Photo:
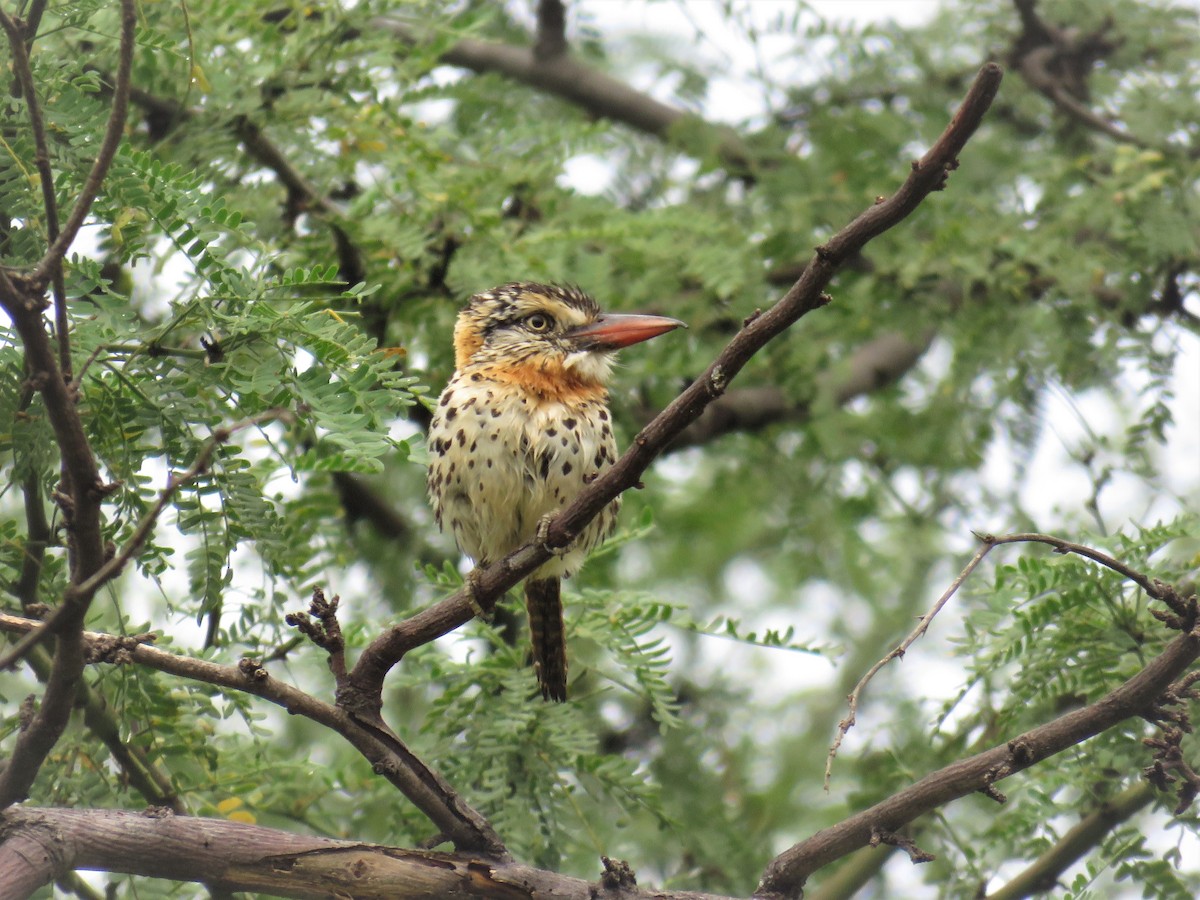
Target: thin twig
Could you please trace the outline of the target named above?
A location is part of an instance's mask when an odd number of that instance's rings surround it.
[[[902,658],[909,647],[926,632],[933,619],[957,591],[988,553],[997,545],[993,542],[984,542],[952,583],[933,605],[918,621],[917,627],[899,644],[871,667],[856,684],[848,696],[848,713],[839,723],[836,736],[828,752],[824,777],[824,787],[827,792],[830,788],[833,762],[846,735],[856,722],[856,715],[862,692],[878,672],[893,659]]]
[[[848,715],[839,722],[836,736],[828,752],[824,780],[825,790],[829,790],[833,763],[845,736],[856,722],[856,715],[863,690],[879,671],[892,660],[903,657],[908,648],[927,631],[932,620],[972,573],[986,555],[998,545],[1027,542],[1045,543],[1060,553],[1071,553],[1079,555],[1112,569],[1136,584],[1154,599],[1163,600],[1167,596],[1161,586],[1149,577],[1109,555],[1095,549],[1050,535],[1038,533],[1015,533],[1006,535],[977,535],[982,545],[950,586],[918,621],[918,625],[909,635],[868,670],[848,696]]]
[[[123,137],[129,98],[132,65],[135,45],[136,8],[134,0],[121,0],[121,33],[118,65],[111,109],[104,136],[98,149],[94,164],[59,235],[54,239],[39,263],[34,268],[31,274],[36,282],[44,284],[56,266],[61,263],[83,224],[98,193]]]

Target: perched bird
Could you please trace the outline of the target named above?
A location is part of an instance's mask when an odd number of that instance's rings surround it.
[[[594,299],[577,288],[533,283],[511,283],[474,295],[459,315],[454,333],[455,373],[440,398],[429,432],[428,490],[439,526],[452,530],[460,548],[482,566],[495,561],[537,537],[547,516],[568,505],[586,485],[614,464],[617,453],[607,403],[607,385],[616,349],[671,331],[684,323],[666,317],[602,313]],[[613,531],[619,503],[615,499],[585,528],[576,541],[527,577],[525,588],[535,670],[544,699],[566,700],[566,657],[559,581],[577,572],[589,552]]]

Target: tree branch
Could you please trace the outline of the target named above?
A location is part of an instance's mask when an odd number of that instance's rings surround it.
[[[748,175],[753,169],[752,154],[739,135],[731,128],[707,122],[696,115],[663,103],[580,61],[567,51],[545,58],[540,56],[537,48],[516,47],[500,43],[463,38],[441,55],[441,62],[480,73],[496,73],[569,102],[598,117],[607,118],[663,139],[684,122],[699,126],[714,138],[718,156],[738,175]],[[376,25],[389,30],[408,47],[421,39],[411,22],[393,16],[376,19]]]
[[[818,833],[783,852],[770,863],[759,886],[759,892],[772,897],[798,897],[808,877],[823,866],[870,843],[872,834],[880,830],[893,832],[922,815],[959,798],[987,789],[997,782],[1084,741],[1126,719],[1144,714],[1167,688],[1200,657],[1200,631],[1193,630],[1176,638],[1139,673],[1094,703],[1031,730],[1005,744],[947,766],[872,807]]]
[[[72,597],[72,602],[63,603],[37,628],[29,632],[6,654],[0,658],[0,671],[10,668],[47,636],[55,632],[59,625],[59,620],[70,612],[73,603],[82,598],[87,601],[106,583],[119,575],[148,538],[159,518],[177,491],[206,471],[218,446],[229,440],[236,432],[248,427],[291,417],[287,410],[273,409],[217,429],[201,450],[190,468],[179,475],[169,474],[166,485],[153,506],[143,517],[121,551],[108,559],[82,583],[72,585],[68,590]]]
[[[714,895],[685,891],[659,891],[623,885],[616,892],[601,882],[590,882],[511,862],[298,835],[274,829],[223,820],[171,816],[155,810],[140,813],[116,810],[13,808],[0,815],[0,881],[13,896],[26,896],[74,867],[185,881],[206,881],[230,890],[303,898],[344,897],[413,900],[432,897],[487,898],[552,897],[564,900],[593,900],[601,896],[633,900],[721,900]]]
[[[1114,797],[1104,801],[1067,832],[1032,864],[997,891],[987,895],[987,900],[1017,900],[1053,890],[1062,874],[1101,842],[1116,827],[1129,819],[1152,802],[1157,792],[1153,787],[1144,782],[1133,785]]]
[[[467,585],[446,599],[387,630],[362,652],[338,701],[347,708],[370,719],[377,716],[384,676],[410,650],[470,621],[476,608],[490,609],[501,595],[552,555],[553,549],[567,547],[593,517],[619,494],[635,485],[656,457],[724,391],[735,376],[758,351],[804,315],[829,301],[823,292],[841,265],[873,238],[905,219],[932,192],[943,188],[949,173],[958,165],[957,156],[981,122],[1003,79],[1001,66],[989,63],[981,69],[958,110],[940,138],[920,160],[913,161],[909,177],[892,197],[878,201],[820,247],[792,288],[769,311],[748,320],[705,372],[637,435],[633,443],[608,472],[592,483],[549,524],[546,546],[532,542],[487,567],[478,567],[470,574]]]
[[[708,443],[732,432],[746,433],[758,431],[775,424],[805,422],[811,417],[814,407],[826,401],[835,406],[843,406],[856,398],[879,390],[898,381],[918,363],[930,346],[935,331],[928,329],[920,339],[915,341],[899,333],[882,334],[855,348],[849,357],[818,378],[815,403],[791,400],[777,385],[761,385],[731,390],[711,403],[697,420],[682,431],[665,452],[670,452]]]
[[[290,713],[311,719],[341,735],[438,827],[461,850],[484,853],[499,858],[508,858],[504,845],[481,814],[474,810],[437,774],[412,753],[402,741],[383,725],[367,727],[337,708],[270,676],[260,663],[245,658],[235,667],[166,652],[150,645],[156,635],[122,636],[83,631],[80,636],[89,663],[136,664],[174,675],[259,696],[284,708]],[[0,631],[21,634],[40,626],[38,621],[0,613]]]
[[[46,220],[47,237],[52,245],[59,236],[59,216],[44,121],[30,65],[28,51],[36,35],[36,22],[40,21],[42,9],[34,10],[35,20],[22,29],[0,8],[0,26],[6,32],[13,58],[12,65],[26,105],[35,147],[35,166],[40,184]],[[60,258],[52,264],[49,270],[54,302],[56,330],[58,339],[60,365],[66,378],[71,379],[71,360],[65,286]]]

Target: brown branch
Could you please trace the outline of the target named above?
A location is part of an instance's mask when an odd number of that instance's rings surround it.
[[[1200,657],[1200,633],[1194,630],[1176,638],[1139,673],[1096,702],[1033,729],[1000,746],[949,765],[874,806],[816,834],[783,852],[770,863],[759,886],[759,893],[774,897],[799,897],[806,879],[820,868],[869,843],[873,833],[880,830],[894,832],[920,816],[954,800],[984,790],[995,783],[1082,742],[1129,718],[1141,715],[1152,706],[1157,698]]]
[[[383,726],[367,727],[341,710],[271,676],[260,663],[245,658],[238,666],[228,666],[180,655],[173,654],[150,645],[155,635],[129,637],[84,631],[79,635],[90,663],[136,664],[177,676],[249,693],[281,706],[291,714],[304,716],[341,735],[433,822],[434,826],[461,850],[484,853],[504,859],[508,853],[490,825],[439,776],[414,755],[401,740]],[[0,613],[0,631],[21,634],[39,626],[38,621]]]
[[[407,651],[459,627],[473,617],[475,608],[490,610],[501,595],[548,558],[555,549],[568,546],[592,518],[616,496],[640,482],[641,475],[672,441],[723,393],[735,376],[759,350],[806,314],[829,301],[823,291],[843,262],[858,252],[871,239],[902,221],[932,192],[943,188],[949,173],[957,166],[957,156],[982,120],[1000,84],[1003,69],[993,63],[983,66],[947,129],[921,160],[913,161],[909,177],[892,197],[878,201],[819,248],[793,287],[771,309],[747,321],[707,370],[636,436],[633,443],[608,472],[588,486],[547,528],[547,545],[529,544],[491,565],[474,569],[466,586],[448,598],[387,630],[362,653],[338,702],[370,720],[378,715],[383,678]]]
[[[1112,21],[1106,22],[1093,32],[1085,34],[1078,29],[1053,25],[1039,15],[1034,0],[1013,0],[1022,24],[1022,33],[1015,39],[1009,62],[1030,86],[1051,101],[1058,110],[1088,129],[1105,135],[1116,141],[1165,153],[1177,153],[1180,148],[1168,144],[1149,141],[1098,114],[1088,104],[1088,76],[1096,61],[1110,53],[1120,43],[1107,37]]]
[[[737,174],[746,175],[753,171],[752,154],[739,135],[731,128],[707,122],[697,115],[663,103],[584,63],[566,51],[548,58],[542,58],[536,49],[466,38],[457,42],[440,56],[442,62],[480,73],[496,73],[579,106],[592,115],[613,120],[643,132],[665,139],[684,123],[699,126],[712,137],[719,157]],[[376,19],[377,25],[390,31],[407,47],[417,43],[421,38],[410,22],[394,17]]]
[[[44,284],[54,267],[60,265],[90,210],[122,139],[129,99],[131,72],[134,53],[134,36],[136,21],[136,6],[133,0],[121,0],[121,34],[117,73],[111,109],[104,136],[97,150],[95,161],[60,234],[52,242],[42,259],[31,272],[34,283]]]
[[[396,900],[437,897],[515,898],[554,897],[563,900],[591,900],[606,896],[628,900],[720,900],[715,895],[686,891],[640,889],[627,883],[612,891],[602,879],[592,882],[506,861],[456,854],[447,854],[293,834],[269,828],[223,820],[173,816],[157,810],[146,811],[15,808],[0,814],[0,879],[9,896],[25,896],[73,868],[115,872],[182,881],[207,881],[229,891],[311,898],[331,896]]]
[[[1114,829],[1151,803],[1155,796],[1155,789],[1146,783],[1138,783],[1126,789],[1116,796],[1103,802],[1064,835],[1027,868],[998,890],[987,895],[987,900],[1017,900],[1053,890],[1064,872],[1102,842]]]
[[[712,402],[698,419],[682,431],[669,448],[668,452],[708,443],[732,432],[744,433],[758,431],[775,424],[804,422],[810,418],[815,408],[828,401],[832,406],[844,406],[852,400],[893,384],[916,366],[930,345],[934,332],[930,328],[921,339],[915,341],[899,333],[882,334],[855,348],[850,356],[817,380],[815,403],[794,401],[777,385],[762,385],[732,390]]]

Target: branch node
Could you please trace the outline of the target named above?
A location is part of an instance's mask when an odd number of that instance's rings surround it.
[[[934,861],[936,856],[920,849],[913,840],[897,833],[875,827],[872,828],[869,846],[877,847],[881,844],[898,847],[907,853],[912,863],[917,864]]]
[[[247,657],[238,661],[238,669],[247,680],[253,682],[262,682],[269,678],[269,674],[260,660]]]
[[[634,888],[637,884],[636,876],[631,866],[625,860],[613,859],[606,856],[600,856],[604,869],[601,878],[601,884],[606,890],[615,891]]]
[[[293,627],[328,654],[329,666],[340,682],[346,674],[344,653],[345,647],[342,631],[337,616],[340,597],[336,595],[329,601],[320,587],[314,587],[308,611],[304,613],[293,613],[285,615],[285,622]]]
[[[1001,805],[1007,804],[1007,796],[992,785],[988,784],[981,788],[977,791]]]
[[[727,378],[723,367],[719,365],[715,365],[712,370],[708,379],[709,385],[709,393],[714,399],[722,395],[725,391],[727,384]]]

